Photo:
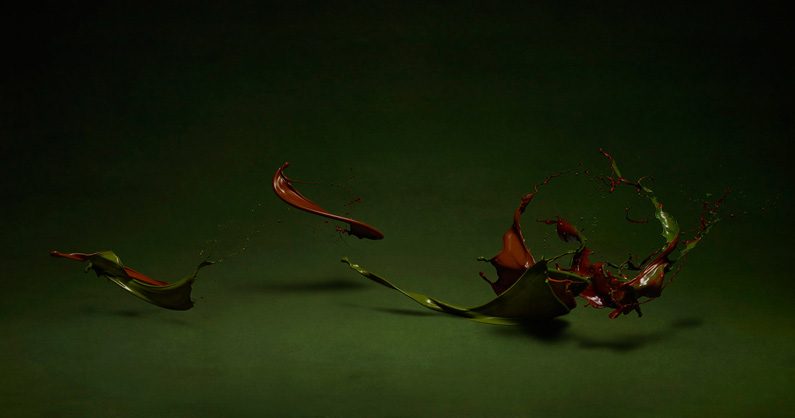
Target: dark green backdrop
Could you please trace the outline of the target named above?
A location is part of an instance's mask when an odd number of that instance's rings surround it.
[[[30,7],[5,14],[2,91],[2,265],[0,295],[0,411],[12,417],[259,417],[560,416],[619,417],[786,416],[791,413],[795,346],[790,292],[791,116],[783,11],[753,3],[682,7],[550,2],[336,2],[332,5],[199,2],[96,2],[50,9]],[[467,306],[491,298],[474,257],[495,255],[521,195],[550,174],[582,164],[602,173],[608,167],[598,148],[610,150],[627,176],[654,175],[660,200],[688,228],[696,225],[699,199],[732,187],[725,219],[697,249],[662,298],[644,306],[644,317],[607,318],[608,311],[579,308],[542,330],[484,325],[434,314],[398,294],[371,283],[337,261],[343,255],[407,288]],[[537,256],[563,250],[550,228],[532,221],[560,214],[585,228],[599,257],[620,261],[628,251],[647,253],[662,243],[658,225],[634,225],[623,221],[625,203],[634,201],[633,215],[642,218],[647,207],[624,189],[613,196],[589,195],[595,184],[570,176],[545,187],[524,218],[527,242]],[[206,241],[217,239],[219,256],[249,244],[244,254],[202,271],[194,288],[195,309],[176,313],[144,303],[101,278],[82,274],[80,263],[47,257],[49,250],[84,252],[112,249],[130,266],[167,282],[191,272]],[[347,184],[362,201],[352,213],[386,235],[380,243],[339,236],[319,218],[287,208],[270,190],[270,176],[287,160],[292,178]],[[301,190],[330,210],[343,211],[349,195],[339,187],[304,185]]]

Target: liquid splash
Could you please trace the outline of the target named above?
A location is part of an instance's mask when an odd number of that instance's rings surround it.
[[[576,306],[575,296],[586,298],[586,306],[614,309],[609,315],[611,319],[635,311],[641,317],[640,305],[658,297],[680,269],[687,255],[719,220],[717,210],[731,190],[726,190],[722,197],[712,202],[703,203],[699,227],[691,231],[681,232],[678,223],[663,207],[650,188],[641,183],[650,178],[643,177],[633,182],[622,176],[612,156],[600,149],[611,164],[612,175],[598,176],[584,172],[601,182],[599,189],[610,193],[622,184],[635,188],[638,194],[651,202],[654,208],[654,216],[660,223],[665,244],[637,265],[627,261],[614,273],[609,270],[607,262],[591,262],[589,256],[595,253],[585,245],[587,240],[578,228],[559,216],[554,220],[537,220],[544,223],[556,225],[557,236],[563,241],[580,243],[578,248],[549,259],[536,260],[527,248],[521,232],[520,218],[538,191],[539,186],[545,185],[562,173],[551,176],[533,188],[533,192],[522,197],[520,205],[514,213],[512,225],[504,235],[502,251],[490,259],[479,257],[479,261],[490,262],[497,272],[497,281],[490,281],[482,271],[479,275],[491,286],[497,297],[485,304],[470,308],[457,307],[424,295],[402,290],[385,279],[354,264],[345,257],[342,261],[364,276],[382,285],[398,291],[429,309],[478,321],[496,324],[516,324],[547,320],[567,313]],[[573,255],[570,267],[562,268],[554,261],[566,255]],[[665,277],[678,261],[679,267],[665,284]],[[632,278],[622,273],[624,269],[638,271]]]
[[[129,293],[145,301],[160,307],[173,310],[187,310],[193,308],[194,302],[191,297],[192,286],[200,269],[218,262],[205,260],[200,263],[191,274],[179,280],[172,284],[151,278],[135,270],[123,265],[119,257],[112,251],[101,251],[89,254],[81,253],[61,253],[57,251],[51,251],[50,256],[65,258],[83,262],[89,261],[84,271],[94,270],[98,277],[103,276],[116,284]]]
[[[678,223],[663,207],[649,187],[643,184],[650,177],[643,177],[633,182],[622,176],[612,156],[599,150],[611,163],[612,175],[598,176],[584,170],[585,174],[601,182],[599,189],[610,193],[623,184],[634,188],[639,195],[649,200],[654,208],[654,217],[661,223],[665,245],[636,265],[632,261],[635,256],[620,265],[615,273],[606,268],[617,265],[605,262],[592,262],[588,257],[595,253],[585,245],[587,239],[578,228],[559,216],[554,220],[536,220],[556,227],[558,238],[567,243],[579,242],[579,247],[552,258],[536,260],[527,247],[521,229],[520,218],[540,188],[567,171],[553,175],[533,187],[533,192],[522,197],[519,207],[514,212],[512,225],[503,236],[503,249],[491,259],[479,257],[480,261],[489,262],[497,272],[497,281],[490,281],[482,271],[479,275],[489,284],[497,296],[487,303],[469,308],[458,307],[421,294],[402,290],[385,279],[343,258],[342,262],[371,280],[402,293],[429,309],[491,324],[517,324],[546,320],[565,314],[577,306],[575,296],[586,298],[586,305],[598,308],[612,308],[610,319],[634,311],[641,315],[640,305],[658,297],[678,272],[687,255],[709,232],[718,220],[717,211],[729,193],[729,189],[718,199],[702,203],[699,226],[690,231],[681,232]],[[192,287],[199,270],[223,260],[210,261],[206,257],[191,274],[171,284],[151,277],[123,265],[119,257],[110,250],[91,253],[61,253],[53,250],[49,255],[89,263],[84,271],[94,270],[97,276],[104,276],[138,298],[163,308],[175,310],[187,310],[193,307]],[[330,213],[298,192],[291,183],[302,183],[287,178],[283,171],[290,165],[286,162],[273,177],[273,189],[278,197],[292,206],[323,217],[349,224],[350,229],[337,229],[359,238],[380,239],[384,237],[378,230],[357,220]],[[556,260],[566,255],[573,255],[569,268],[560,267]],[[629,218],[629,206],[626,210],[626,220],[633,223],[646,223],[649,219],[637,220]],[[678,267],[665,284],[665,278],[677,263]],[[624,274],[624,270],[638,271],[632,278]]]
[[[289,179],[284,173],[285,170],[289,165],[288,161],[276,171],[273,180],[273,189],[277,196],[286,203],[301,210],[330,219],[342,222],[349,225],[349,229],[338,228],[338,232],[342,232],[361,238],[376,240],[384,239],[384,235],[379,231],[373,227],[362,222],[346,217],[330,213],[314,202],[305,197],[299,192],[295,188],[292,183],[306,183]]]
[[[549,184],[550,180],[563,174],[563,172],[549,177],[541,183],[534,186],[534,191],[522,197],[520,206],[514,211],[513,222],[510,228],[503,236],[503,248],[498,254],[488,260],[479,256],[478,261],[488,261],[497,270],[498,278],[495,282],[490,281],[481,270],[480,275],[490,285],[498,296],[514,284],[525,271],[535,264],[535,260],[526,245],[521,231],[520,218],[533,198],[538,192],[538,187]]]

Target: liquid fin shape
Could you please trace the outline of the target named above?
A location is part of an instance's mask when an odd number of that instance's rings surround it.
[[[104,276],[128,292],[141,299],[160,307],[173,310],[187,310],[193,307],[191,296],[192,287],[199,270],[216,262],[210,261],[202,261],[191,274],[172,284],[152,279],[132,269],[125,267],[118,256],[112,251],[102,251],[91,254],[74,253],[66,254],[53,251],[51,256],[90,262],[85,271],[94,270],[97,276]]]
[[[462,317],[479,322],[502,325],[515,325],[538,321],[543,321],[566,314],[574,307],[568,299],[577,295],[570,291],[561,299],[558,292],[553,288],[554,282],[547,276],[552,272],[547,268],[548,260],[541,260],[528,269],[509,289],[485,304],[468,308],[455,306],[425,295],[400,289],[387,280],[350,262],[346,256],[341,261],[357,272],[371,280],[384,286],[400,292],[426,308],[436,311]],[[565,281],[576,283],[587,283],[586,279],[564,272],[554,271],[554,275]]]

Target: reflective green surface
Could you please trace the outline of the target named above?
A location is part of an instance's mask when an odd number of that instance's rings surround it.
[[[750,5],[676,9],[582,4],[578,7],[534,6],[342,4],[322,7],[104,4],[99,2],[76,9],[37,10],[10,20],[11,61],[2,80],[2,279],[0,283],[0,410],[13,417],[195,417],[206,416],[351,417],[462,416],[617,417],[786,416],[790,414],[795,339],[789,289],[791,163],[785,144],[791,137],[788,76],[781,68],[783,13]],[[654,192],[685,231],[698,226],[699,200],[731,186],[727,215],[689,255],[684,267],[660,299],[643,306],[644,316],[607,319],[608,311],[580,308],[542,328],[490,326],[432,312],[365,279],[338,261],[344,255],[414,291],[465,306],[477,305],[494,294],[478,275],[477,255],[496,254],[520,197],[549,175],[568,168],[608,172],[600,146],[612,153],[625,174],[654,176]],[[654,215],[629,189],[603,200],[589,181],[573,176],[549,183],[527,211],[522,231],[533,254],[552,256],[568,249],[549,226],[530,221],[560,215],[585,230],[595,260],[624,261],[628,253],[645,255],[660,247],[659,225],[626,223],[624,208],[636,219]],[[192,291],[198,302],[190,311],[170,311],[148,304],[48,253],[52,250],[92,252],[112,248],[131,267],[154,278],[182,277],[201,261],[200,251],[215,238],[219,255],[246,247],[244,252],[202,272]],[[301,191],[332,213],[346,212],[349,193],[328,183],[346,183],[362,201],[350,210],[386,235],[378,243],[340,236],[323,220],[289,208],[270,191],[271,176],[287,160],[294,179],[326,182]]]

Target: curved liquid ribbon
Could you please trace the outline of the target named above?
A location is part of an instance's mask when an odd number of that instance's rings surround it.
[[[455,306],[425,295],[400,289],[385,279],[350,262],[345,256],[341,261],[369,279],[382,285],[400,292],[426,308],[439,312],[458,316],[479,322],[501,325],[516,325],[551,319],[568,313],[576,304],[572,305],[573,297],[588,284],[587,280],[569,273],[548,268],[549,260],[542,259],[524,272],[515,283],[497,297],[486,303],[478,306],[467,308]],[[581,286],[569,286],[568,293],[562,296],[555,288],[555,281],[573,283]]]
[[[277,170],[273,178],[273,189],[277,196],[288,204],[301,210],[327,218],[346,223],[350,226],[349,230],[342,231],[361,239],[364,238],[375,240],[383,239],[384,235],[376,229],[359,221],[330,213],[314,202],[305,197],[295,189],[291,183],[292,181],[284,174],[284,170],[289,166],[289,162],[287,162]]]
[[[138,298],[163,308],[175,310],[187,310],[193,307],[191,296],[192,287],[199,270],[216,262],[203,260],[191,274],[172,284],[154,279],[123,265],[119,257],[112,251],[101,251],[89,254],[79,253],[61,253],[57,251],[53,251],[49,254],[54,257],[61,257],[89,263],[84,271],[94,270],[98,277],[103,276]]]

